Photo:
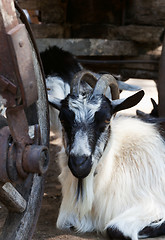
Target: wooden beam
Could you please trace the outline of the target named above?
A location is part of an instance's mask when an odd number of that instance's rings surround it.
[[[31,24],[31,25],[35,38],[59,38],[70,37],[70,26],[66,24],[62,25],[63,24]]]
[[[121,74],[123,78],[127,79],[129,78],[144,79],[148,79],[157,80],[158,78],[158,71],[150,71],[146,70],[130,69],[123,68],[121,69],[120,70],[120,74]]]
[[[96,56],[94,58],[90,57],[84,56],[79,57],[78,59],[83,66],[87,69],[89,69],[96,72],[102,71],[109,72],[122,75],[123,80],[130,78],[131,78],[152,79],[156,81],[158,80],[158,73],[159,57],[155,58],[155,56],[145,55],[141,55],[139,56],[131,57],[126,56],[122,56],[122,58],[118,57],[114,57],[104,56],[100,57]]]
[[[35,10],[40,10],[41,6],[40,2],[41,4],[41,1],[39,0],[19,0],[17,1],[20,6],[22,9]]]
[[[71,33],[73,38],[90,38],[92,35],[92,38],[107,38],[113,40],[117,39],[120,40],[131,40],[140,43],[145,43],[149,44],[154,43],[160,43],[160,39],[164,31],[164,27],[146,26],[138,25],[134,25],[118,26],[107,24],[73,24],[72,27],[72,33]]]
[[[160,56],[156,56],[145,54],[147,55],[139,55],[135,57],[125,57],[124,60],[128,61],[128,62],[121,64],[122,68],[131,69],[129,70],[134,69],[141,70],[154,71],[158,72],[158,69]],[[130,60],[130,64],[129,62]]]
[[[125,10],[127,11],[126,18],[127,16],[126,20],[127,24],[132,22],[136,24],[146,25],[163,26],[165,25],[165,16],[164,12],[165,6],[165,1],[163,0],[135,0],[133,1],[128,1],[127,9]]]
[[[156,43],[160,43],[160,39],[164,31],[164,27],[147,26],[133,25],[128,25],[126,26],[121,26],[117,27],[114,31],[118,36],[118,38],[121,38],[125,40],[131,40],[140,43],[149,43],[147,44]]]
[[[42,19],[40,20],[44,23],[62,23],[66,21],[67,9],[67,5],[68,1],[67,0],[63,1],[59,0],[55,0],[51,1],[52,0],[42,0],[41,3],[41,13],[42,11],[41,17]]]
[[[136,45],[131,41],[110,40],[106,39],[37,39],[37,44],[40,51],[40,52],[43,51],[50,46],[54,46],[55,45],[67,51],[69,51],[73,54],[77,56],[81,55],[84,56],[96,56],[94,55],[101,56],[105,55],[112,56],[135,56],[139,53],[138,52]]]
[[[1,187],[0,188],[0,200],[8,209],[9,210],[13,212],[17,212],[19,213],[23,212],[26,208],[26,201],[16,189],[15,189],[11,183],[7,182]]]
[[[36,38],[70,38],[68,37],[77,38],[90,38],[92,35],[92,38],[106,38],[110,40],[117,40],[115,39],[122,40],[133,41],[138,43],[149,44],[161,44],[160,39],[164,31],[164,27],[146,26],[133,25],[123,26],[116,26],[108,25],[108,24],[103,26],[101,25],[95,25],[91,24],[83,25],[56,24],[46,24],[43,23],[39,24],[32,24],[31,26],[33,31]]]

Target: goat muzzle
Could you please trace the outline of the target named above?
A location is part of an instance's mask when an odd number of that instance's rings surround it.
[[[84,156],[70,156],[69,158],[68,165],[72,173],[76,178],[81,179],[87,177],[91,170],[92,166],[92,164],[91,157],[86,156],[82,155]]]

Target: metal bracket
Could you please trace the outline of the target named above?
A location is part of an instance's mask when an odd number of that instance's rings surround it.
[[[11,82],[6,78],[4,76],[0,75],[0,84],[1,88],[0,91],[8,91],[15,95],[17,91],[17,89],[16,85]]]
[[[36,79],[34,66],[33,63],[33,54],[35,54],[32,49],[29,38],[28,39],[27,31],[24,24],[20,24],[13,28],[7,33],[10,50],[13,61],[15,65],[15,69],[17,73],[18,80],[20,89],[21,89],[21,95],[22,101],[24,106],[28,107],[38,99],[37,83]]]

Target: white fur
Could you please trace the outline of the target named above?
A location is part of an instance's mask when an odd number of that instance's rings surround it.
[[[6,109],[5,105],[7,102],[8,101],[1,96],[3,95],[0,95],[0,114],[4,116],[5,116]]]
[[[59,99],[63,99],[67,96],[70,91],[70,87],[68,83],[64,82],[63,79],[57,76],[51,77],[53,76],[48,76],[46,79],[46,84],[48,92],[49,97],[50,96],[54,96]]]
[[[70,87],[68,83],[64,82],[60,77],[56,76],[52,77],[53,76],[48,76],[46,79],[46,84],[48,95],[48,99],[49,101],[53,101],[54,96],[57,98],[62,100],[63,99],[67,96],[70,91]],[[50,120],[50,124],[51,130],[55,132],[60,135],[61,135],[61,124],[59,120],[58,115],[59,111],[54,108],[50,106],[49,108]]]
[[[80,129],[81,130],[77,131],[75,135],[74,140],[71,151],[70,150],[70,154],[76,155],[80,155],[78,154],[82,153],[86,156],[90,156],[91,152],[90,145],[89,145],[87,133]],[[81,142],[81,144],[79,144],[77,143]]]
[[[81,123],[82,122],[88,122],[93,121],[94,114],[100,109],[101,99],[102,98],[98,97],[96,102],[95,104],[91,103],[90,96],[86,95],[85,96],[80,94],[78,99],[74,99],[70,98],[69,101],[69,109],[73,111],[75,114],[75,119],[76,121]]]
[[[163,140],[154,125],[146,123],[134,118],[122,117],[116,117],[111,120],[111,136],[104,152],[98,164],[93,160],[94,164],[90,175],[84,179],[83,185],[84,193],[84,197],[77,200],[77,179],[71,173],[68,167],[68,161],[64,151],[60,154],[59,161],[61,169],[61,173],[59,178],[62,185],[62,192],[63,198],[57,222],[58,228],[67,228],[74,226],[79,231],[83,232],[96,230],[104,233],[107,227],[116,227],[126,236],[134,240],[138,240],[138,232],[148,225],[152,222],[161,219],[165,222],[165,145]]]

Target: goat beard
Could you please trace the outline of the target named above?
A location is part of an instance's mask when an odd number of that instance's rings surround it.
[[[81,178],[78,179],[77,193],[77,202],[80,198],[83,199],[83,179]]]

